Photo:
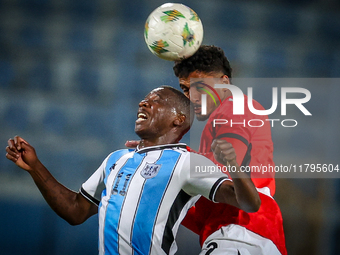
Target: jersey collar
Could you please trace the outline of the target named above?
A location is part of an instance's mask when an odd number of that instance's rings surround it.
[[[175,144],[169,144],[153,146],[142,148],[140,149],[138,145],[135,151],[136,152],[142,154],[140,153],[144,153],[155,150],[161,150],[165,149],[180,148],[187,149],[187,145],[183,143],[179,143]]]

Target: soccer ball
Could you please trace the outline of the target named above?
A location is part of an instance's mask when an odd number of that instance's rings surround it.
[[[166,60],[175,61],[190,57],[192,55],[197,51],[203,40],[203,28],[201,20],[195,12],[190,8],[182,4],[176,3],[166,3],[155,9],[149,16],[145,24],[144,37],[148,47],[152,53],[161,58]]]

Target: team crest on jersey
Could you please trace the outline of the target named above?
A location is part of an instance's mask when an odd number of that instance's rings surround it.
[[[159,164],[147,163],[144,168],[143,168],[141,172],[141,176],[145,178],[145,179],[149,179],[154,177],[158,174],[159,170],[161,167],[161,165]]]

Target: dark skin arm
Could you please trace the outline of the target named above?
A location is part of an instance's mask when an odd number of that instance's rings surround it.
[[[82,196],[79,192],[75,192],[67,188],[57,181],[47,169],[40,161],[37,156],[34,148],[22,138],[17,136],[13,139],[9,139],[6,149],[6,157],[18,166],[28,172],[31,176],[44,198],[52,209],[62,218],[72,225],[77,225],[82,223],[88,219],[88,218],[97,213],[97,206],[92,203]]]
[[[235,206],[247,212],[255,212],[259,210],[261,203],[259,195],[250,177],[245,173],[240,171],[240,167],[236,160],[236,155],[235,150],[231,144],[224,140],[220,139],[221,140],[214,140],[212,144],[212,149],[215,157],[217,161],[226,166],[234,167],[235,171],[229,171],[230,174],[233,181],[226,181],[221,184],[218,189],[215,196],[215,200],[218,202],[225,203]]]

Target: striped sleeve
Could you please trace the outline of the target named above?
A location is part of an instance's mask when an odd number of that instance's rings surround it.
[[[92,196],[87,192],[85,191],[83,187],[81,187],[79,192],[88,200],[94,204],[98,206],[99,206],[100,200],[99,200]]]
[[[100,201],[102,192],[105,188],[104,180],[105,176],[105,167],[109,158],[111,154],[102,162],[102,163],[100,167],[93,173],[87,181],[83,183],[80,189],[80,193],[88,200],[98,206]]]
[[[185,183],[183,188],[185,192],[193,196],[198,195],[202,195],[208,199],[213,201],[217,190],[221,183],[226,180],[230,180],[227,175],[222,172],[215,171],[217,168],[213,162],[207,158],[201,155],[194,153],[190,153],[190,156],[185,160],[183,169],[184,175],[181,177],[185,179]],[[201,172],[196,172],[198,168]],[[216,169],[213,171],[210,169]]]
[[[209,195],[209,199],[212,201],[218,203],[215,200],[215,196],[218,189],[221,184],[226,180],[231,180],[225,177],[222,177],[218,179],[214,184],[210,191]]]

